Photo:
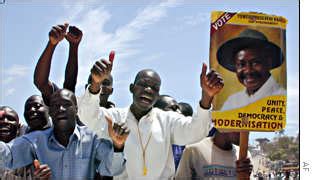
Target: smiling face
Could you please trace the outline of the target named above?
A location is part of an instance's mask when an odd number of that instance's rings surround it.
[[[18,131],[20,127],[19,122],[19,118],[17,114],[12,108],[4,106],[1,106],[0,109],[0,140],[5,142],[7,143],[9,142],[16,137],[17,137]]]
[[[157,99],[159,95],[159,93],[161,82],[159,75],[154,71],[152,70],[142,70],[136,76],[134,84],[130,84],[130,90],[133,95],[133,102],[132,106],[138,111],[149,111],[153,106]]]
[[[56,91],[50,98],[50,103],[51,105],[49,109],[49,113],[52,119],[52,120],[54,127],[54,131],[57,132],[73,132],[76,122],[77,107],[76,98],[72,92],[68,90],[64,89],[63,89]]]
[[[41,130],[47,125],[49,120],[48,107],[45,105],[43,100],[41,96],[35,95],[32,96],[27,99],[27,100],[25,104],[24,111],[24,116],[27,123],[31,130]]]
[[[265,52],[261,49],[252,49],[246,48],[248,49],[243,49],[239,51],[235,54],[235,59],[236,74],[240,83],[241,83],[246,87],[247,91],[250,95],[254,93],[267,81],[270,76],[271,62],[271,58],[263,54]]]

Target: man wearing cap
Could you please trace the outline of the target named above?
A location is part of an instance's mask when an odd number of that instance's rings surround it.
[[[239,36],[224,43],[220,47],[217,52],[218,63],[228,70],[236,73],[239,82],[245,86],[245,90],[236,93],[230,96],[225,102],[221,110],[227,110],[242,107],[268,96],[273,95],[286,95],[286,90],[281,87],[272,76],[270,72],[271,70],[280,66],[284,61],[283,53],[280,47],[269,41],[264,34],[256,30],[250,29],[246,29],[239,34]]]

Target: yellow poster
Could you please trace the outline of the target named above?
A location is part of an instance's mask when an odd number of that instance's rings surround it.
[[[224,81],[224,89],[214,98],[213,105],[212,121],[216,128],[236,130],[263,131],[278,131],[285,128],[286,122],[286,109],[287,105],[286,79],[286,28],[287,20],[283,17],[258,13],[236,13],[216,11],[211,14],[210,47],[210,66],[220,74]]]

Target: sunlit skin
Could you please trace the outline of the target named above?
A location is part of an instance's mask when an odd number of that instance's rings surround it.
[[[271,58],[263,54],[262,50],[256,49],[244,49],[239,51],[235,55],[235,59],[236,74],[238,78],[239,82],[245,86],[248,94],[251,95],[255,93],[258,89],[262,87],[265,82],[267,81],[271,74],[270,75],[271,65]]]
[[[16,137],[17,137],[20,126],[19,122],[19,118],[17,114],[12,108],[5,106],[0,106],[0,140],[6,143],[10,142],[10,141]]]
[[[43,130],[48,124],[49,120],[48,107],[45,105],[43,100],[41,96],[36,95],[32,95],[34,96],[29,97],[26,102],[24,108],[24,117],[27,123],[30,128],[30,131],[39,130]]]
[[[51,116],[54,127],[54,134],[56,138],[61,144],[65,146],[68,144],[69,138],[73,132],[76,124],[77,105],[75,96],[74,95],[71,91],[64,89],[62,89],[57,91],[52,95],[50,99],[51,105],[49,111],[50,116]]]
[[[131,112],[135,115],[136,119],[140,120],[142,116],[146,114],[150,111],[157,100],[159,95],[159,92],[161,84],[161,80],[159,76],[155,71],[151,70],[141,70],[137,75],[133,84],[130,84],[130,91],[133,95],[133,102],[130,108]]]

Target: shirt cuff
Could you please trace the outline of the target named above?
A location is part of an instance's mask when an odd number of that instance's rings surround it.
[[[200,103],[198,107],[197,105],[197,113],[196,113],[199,118],[200,116],[200,118],[205,120],[206,121],[208,122],[204,122],[207,127],[206,132],[205,132],[207,136],[209,132],[212,127],[213,127],[211,115],[212,109],[213,106],[211,105],[212,106],[208,109],[205,109],[200,106]]]

